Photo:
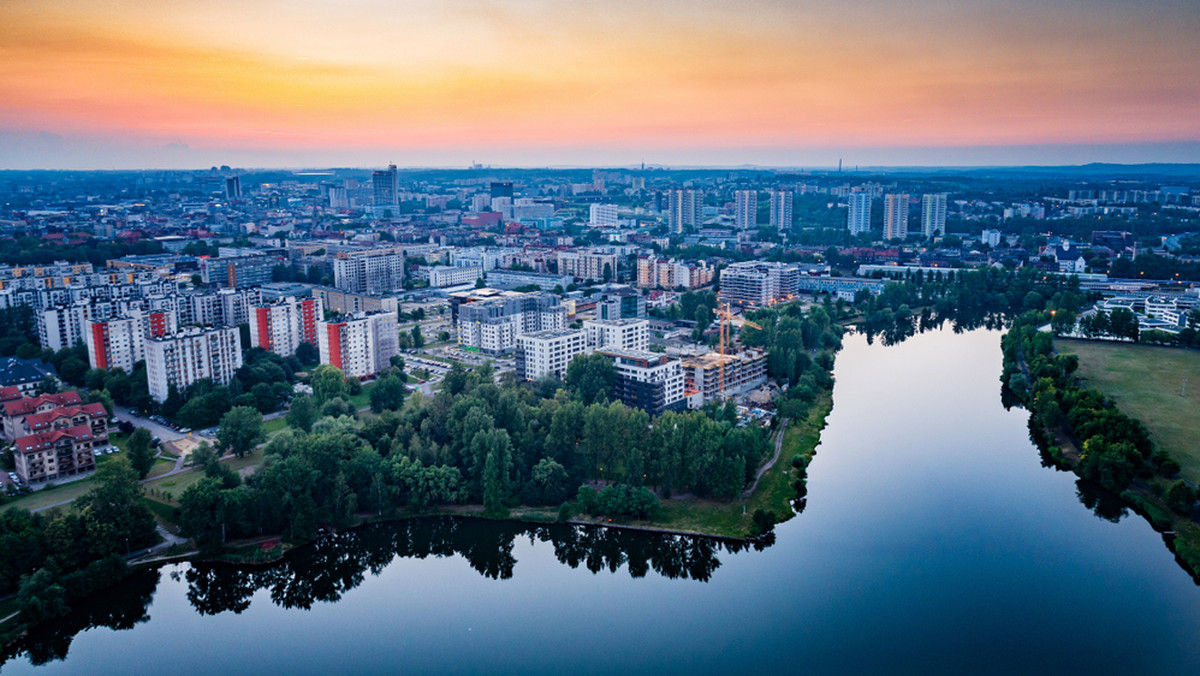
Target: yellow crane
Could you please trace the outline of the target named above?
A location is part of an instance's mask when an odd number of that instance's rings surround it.
[[[763,330],[762,326],[748,320],[735,316],[731,311],[728,301],[723,307],[718,306],[716,313],[720,319],[719,332],[719,342],[718,349],[720,357],[719,368],[719,390],[721,398],[725,396],[725,360],[726,354],[725,347],[727,339],[731,339],[730,326],[732,322],[740,322],[741,325]]]

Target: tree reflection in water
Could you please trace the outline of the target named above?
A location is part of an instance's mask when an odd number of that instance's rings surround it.
[[[596,574],[604,570],[615,573],[624,565],[634,579],[646,576],[651,571],[669,578],[708,581],[720,565],[719,552],[737,552],[751,546],[760,549],[773,543],[773,537],[751,544],[740,541],[567,525],[536,526],[439,517],[372,526],[347,532],[294,551],[283,562],[269,567],[248,569],[218,564],[196,564],[187,571],[188,599],[200,613],[241,612],[249,606],[251,596],[260,589],[267,589],[273,602],[285,608],[311,608],[315,602],[334,602],[363,582],[365,573],[378,574],[395,558],[416,558],[462,556],[479,574],[492,579],[511,579],[516,562],[513,552],[515,539],[522,536],[552,545],[558,561],[573,568],[584,567]]]

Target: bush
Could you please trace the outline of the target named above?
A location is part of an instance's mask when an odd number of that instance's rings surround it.
[[[777,517],[773,512],[760,509],[756,509],[752,516],[752,535],[757,536],[763,535],[773,530],[773,528],[777,521]]]
[[[1172,510],[1181,514],[1189,514],[1192,510],[1194,504],[1196,500],[1196,493],[1192,488],[1182,481],[1178,481],[1167,491],[1166,498],[1167,504]]]

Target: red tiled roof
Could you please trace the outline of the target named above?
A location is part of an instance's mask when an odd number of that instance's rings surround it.
[[[61,430],[57,430],[35,434],[17,438],[13,443],[17,450],[23,453],[37,453],[51,448],[57,441],[68,437],[76,442],[89,440],[93,437],[90,429],[86,424]]]
[[[0,387],[0,402],[7,402],[22,398],[23,394],[19,388],[14,386],[10,386],[6,387]]]
[[[36,397],[24,398],[3,402],[4,415],[8,417],[31,414],[43,403],[54,403],[57,407],[79,405],[83,403],[76,391],[71,391],[55,394],[44,394]]]
[[[30,415],[24,420],[30,429],[36,431],[51,424],[56,420],[63,418],[71,418],[82,412],[90,416],[103,418],[107,417],[107,413],[102,404],[95,403],[82,406],[72,406],[60,407],[48,412]]]

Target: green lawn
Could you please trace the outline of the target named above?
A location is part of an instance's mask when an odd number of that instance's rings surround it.
[[[55,503],[76,499],[91,490],[94,485],[94,478],[90,476],[84,479],[42,490],[20,497],[0,506],[0,510],[6,510],[20,507],[31,511],[42,508]]]
[[[147,493],[152,499],[177,503],[178,499],[186,489],[198,482],[205,476],[203,468],[195,468],[190,471],[156,480],[150,481],[144,485]],[[242,458],[235,458],[223,461],[235,470],[240,470],[247,467],[261,465],[263,458],[262,449],[257,449],[252,453],[248,454]]]
[[[370,406],[370,401],[369,399],[370,393],[377,385],[377,381],[374,381],[363,386],[360,393],[349,398],[349,402],[354,405],[355,410]]]
[[[264,432],[268,437],[288,427],[287,426],[286,416],[265,421],[263,424],[263,428]]]
[[[1125,413],[1142,421],[1148,428],[1157,447],[1164,449],[1182,465],[1182,476],[1193,482],[1200,481],[1200,352],[1174,348],[1103,342],[1057,339],[1055,345],[1059,352],[1078,355],[1080,362],[1079,373],[1085,384],[1094,387],[1113,399]],[[1185,378],[1187,382],[1186,396],[1180,396]]]

